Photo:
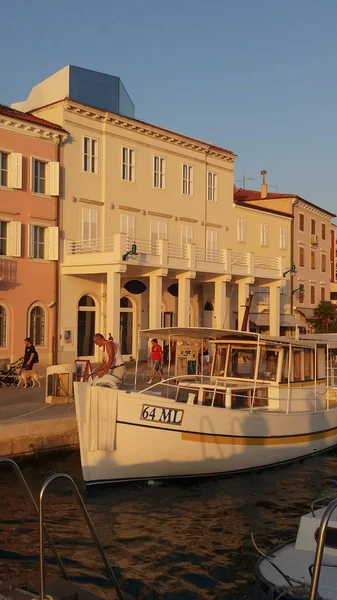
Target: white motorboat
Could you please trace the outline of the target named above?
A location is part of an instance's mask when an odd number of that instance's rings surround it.
[[[310,598],[310,600],[335,600],[337,596],[337,515],[335,511],[337,504],[337,499],[327,504],[328,499],[320,499],[312,504],[311,511],[301,517],[296,539],[272,549],[269,554],[265,554],[258,549],[252,536],[254,545],[262,555],[255,566],[256,577],[261,587],[270,600],[281,598],[285,600],[302,600]]]
[[[75,398],[83,476],[87,485],[116,481],[199,476],[230,473],[276,465],[304,457],[331,448],[337,444],[337,390],[333,375],[337,342],[313,336],[309,339],[277,338],[252,333],[201,328],[167,328],[139,332],[144,337],[176,342],[175,376],[140,391],[132,391],[105,387],[104,377],[96,386],[85,382],[75,383]],[[198,373],[198,352],[202,338],[210,340],[214,351],[210,377]]]

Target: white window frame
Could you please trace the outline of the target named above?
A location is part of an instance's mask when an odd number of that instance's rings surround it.
[[[156,189],[164,190],[165,188],[166,163],[166,158],[159,155],[153,155],[153,188]]]
[[[287,249],[288,247],[288,229],[285,227],[280,226],[280,249],[283,250]]]
[[[193,170],[194,172],[193,166],[187,163],[183,163],[182,166],[182,194],[184,195],[193,196],[193,174],[194,176]]]
[[[207,201],[212,202],[217,202],[218,182],[218,175],[217,173],[212,171],[208,171],[207,174]]]
[[[261,223],[260,228],[260,246],[263,247],[268,247],[269,245],[269,225],[265,223]]]
[[[193,226],[189,225],[181,225],[181,244],[182,246],[186,246],[188,244],[192,244],[194,239],[194,230]]]
[[[90,249],[96,249],[99,243],[100,212],[99,208],[95,206],[86,205],[81,207],[81,243],[86,247],[90,247]],[[85,224],[86,222],[88,225],[88,234],[86,237]],[[90,219],[85,219],[87,215]],[[95,218],[91,217],[95,216]]]
[[[159,240],[167,240],[168,238],[168,222],[164,220],[160,221],[161,220],[152,220],[151,218],[150,223],[150,238],[151,244],[155,243]]]
[[[10,174],[9,171],[10,153],[0,150],[0,187],[4,187],[6,188],[10,187],[9,184],[9,178]],[[6,168],[3,168],[2,164],[3,160],[3,157],[6,157]],[[5,179],[6,179],[5,183],[2,183],[2,178],[4,172],[5,174]]]
[[[28,257],[35,261],[50,261],[59,260],[58,251],[59,231],[58,227],[51,226],[36,222],[30,222],[28,225]],[[35,238],[36,228],[43,230],[43,235],[44,237],[43,242],[36,242]],[[39,247],[43,245],[43,257],[35,256],[36,252],[35,251],[36,243]]]
[[[43,348],[48,346],[48,313],[45,306],[42,304],[37,302],[30,306],[28,312],[27,335],[33,339],[33,345],[37,347],[43,347]],[[43,340],[43,344],[39,344],[35,342],[33,333],[31,330],[31,312],[37,307],[41,308],[44,314],[44,321]]]
[[[127,146],[122,146],[121,151],[121,177],[122,181],[129,182],[135,182],[135,160],[136,154],[135,149]]]
[[[98,161],[99,157],[98,152],[98,145],[99,139],[92,137],[83,135],[82,142],[82,172],[92,174],[98,174]],[[86,153],[86,141],[88,141],[89,147],[88,151]]]
[[[9,347],[9,341],[10,321],[10,312],[8,307],[5,303],[1,301],[0,304],[0,308],[4,309],[5,319],[5,326],[4,345],[1,345],[1,337],[0,340],[0,349],[5,349]]]
[[[211,261],[216,259],[218,250],[218,231],[212,228],[206,228],[206,260],[211,260]]]
[[[48,195],[48,188],[47,167],[48,161],[36,157],[32,157],[31,164],[31,189],[34,194],[43,195]],[[37,163],[44,166],[44,175],[43,179],[39,174],[36,180],[40,181],[44,181],[44,192],[39,189],[35,189],[35,179],[36,181],[35,172],[35,167]]]
[[[128,242],[132,244],[135,241],[136,237],[136,220],[134,215],[129,215],[121,212],[120,217],[120,233],[123,233],[127,235]]]
[[[247,222],[246,220],[239,217],[238,216],[237,223],[237,241],[240,243],[246,243],[247,239]]]

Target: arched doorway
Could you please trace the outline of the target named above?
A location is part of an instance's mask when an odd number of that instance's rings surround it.
[[[78,315],[77,338],[77,356],[82,357],[91,357],[95,355],[95,348],[93,338],[95,333],[96,321],[96,304],[94,299],[90,295],[85,295],[80,298],[78,305]]]
[[[120,343],[122,355],[132,355],[133,351],[133,337],[134,315],[134,307],[130,299],[124,296],[120,301]]]
[[[214,306],[212,302],[211,301],[207,301],[204,306],[204,327],[207,327],[212,328],[213,326]]]

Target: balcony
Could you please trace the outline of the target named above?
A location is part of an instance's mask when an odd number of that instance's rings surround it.
[[[17,283],[17,262],[9,258],[0,258],[0,290],[7,290],[11,288],[16,287]]]
[[[274,258],[257,256],[253,253],[241,253],[233,252],[229,249],[210,249],[198,247],[194,244],[179,245],[166,240],[155,241],[140,239],[128,239],[126,234],[116,234],[111,237],[98,240],[94,243],[71,241],[66,241],[66,250],[63,267],[88,267],[118,264],[122,262],[122,256],[130,250],[134,242],[137,248],[137,255],[128,255],[128,264],[155,268],[159,267],[173,269],[177,271],[190,270],[218,275],[223,274],[237,276],[249,276],[276,279],[281,279],[283,271],[283,260],[278,257]]]

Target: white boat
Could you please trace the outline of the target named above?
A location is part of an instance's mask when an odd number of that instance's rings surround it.
[[[337,444],[337,388],[334,384],[333,363],[337,349],[337,341],[327,341],[311,335],[309,340],[284,337],[274,338],[258,334],[201,328],[167,328],[140,332],[140,336],[176,342],[176,375],[161,384],[153,385],[141,391],[129,391],[104,387],[104,377],[100,381],[102,387],[79,382],[75,384],[75,398],[83,476],[87,485],[117,481],[224,474],[276,465],[304,457],[331,448]],[[198,350],[201,338],[211,340],[213,358],[210,377],[198,373]]]
[[[320,499],[312,504],[310,512],[301,517],[296,539],[293,541],[274,548],[269,554],[265,554],[258,549],[253,538],[253,543],[262,556],[257,562],[255,571],[258,582],[270,600],[281,598],[285,600],[300,600],[309,599],[335,600],[337,596],[337,516],[336,512],[337,500],[330,501],[327,507],[327,499]]]

